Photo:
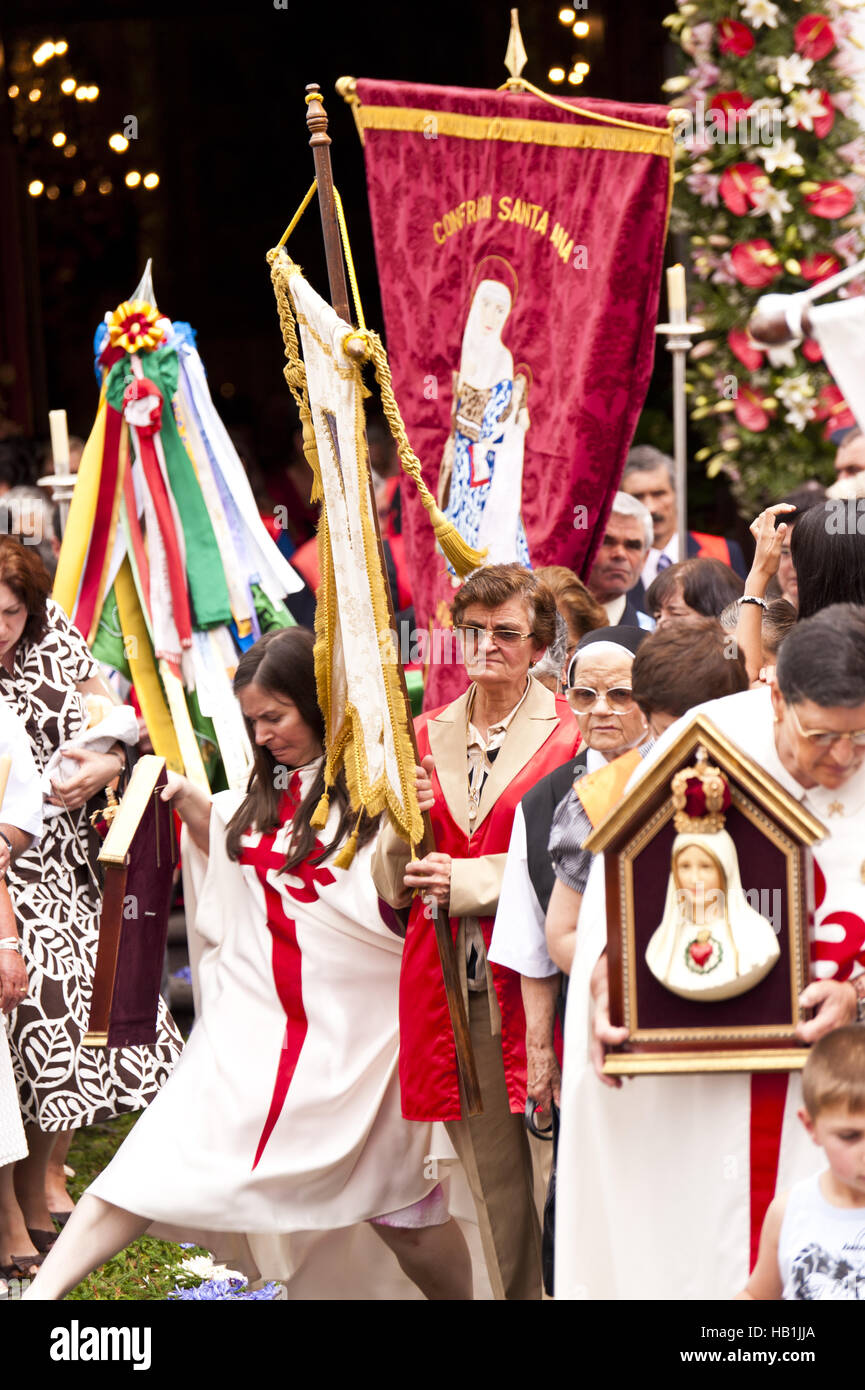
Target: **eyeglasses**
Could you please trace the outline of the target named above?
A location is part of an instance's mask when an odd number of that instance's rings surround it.
[[[523,642],[533,638],[533,633],[522,633],[517,630],[504,627],[483,627],[471,624],[457,624],[456,629],[461,635],[467,650],[474,650],[481,644],[485,636],[490,636],[497,647],[514,647]]]
[[[790,712],[800,737],[817,747],[827,748],[845,739],[849,739],[855,747],[865,747],[865,729],[841,732],[817,730],[812,731],[803,729],[793,704],[787,702],[786,707]]]
[[[580,713],[587,713],[604,698],[612,712],[620,714],[626,713],[634,703],[633,691],[628,687],[615,687],[605,691],[597,691],[591,687],[568,687],[565,692],[570,705]]]

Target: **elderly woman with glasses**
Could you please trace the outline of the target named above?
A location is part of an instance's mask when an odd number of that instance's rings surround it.
[[[555,601],[547,587],[516,563],[477,570],[458,592],[452,610],[471,684],[467,692],[445,708],[421,716],[416,725],[422,764],[417,773],[421,809],[430,810],[437,849],[410,863],[408,849],[388,827],[383,828],[373,860],[373,877],[379,894],[394,907],[412,904],[403,959],[400,1015],[402,1104],[406,1118],[444,1121],[472,1188],[491,1282],[496,1298],[537,1299],[541,1296],[540,1226],[534,1204],[531,1158],[523,1120],[526,1098],[525,1022],[518,973],[489,962],[488,953],[515,810],[524,794],[542,777],[574,756],[581,735],[563,700],[530,677],[530,670],[555,635]],[[419,895],[430,896],[449,917],[468,1006],[469,1024],[483,1101],[483,1115],[463,1116],[451,1025],[430,915]]]
[[[567,668],[565,694],[583,740],[577,755],[539,781],[520,802],[515,815],[489,959],[519,972],[527,1026],[528,1095],[539,1111],[547,1109],[551,1101],[558,1104],[560,1073],[552,1039],[560,980],[559,969],[548,954],[544,925],[556,877],[548,846],[555,811],[579,777],[599,769],[629,749],[650,743],[647,724],[631,690],[631,668],[636,652],[647,634],[637,627],[602,627],[583,636]]]

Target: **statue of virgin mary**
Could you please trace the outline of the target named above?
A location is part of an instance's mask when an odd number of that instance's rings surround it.
[[[677,835],[674,842],[663,919],[649,941],[645,959],[654,976],[674,994],[706,1002],[731,998],[746,992],[764,978],[774,966],[781,952],[771,923],[749,904],[742,888],[736,847],[727,830],[711,834],[687,833]]]
[[[718,768],[709,765],[705,749],[701,745],[696,752],[696,765],[677,772],[671,782],[677,834],[672,845],[670,871],[662,920],[650,939],[645,954],[646,964],[659,982],[678,996],[706,1002],[728,999],[747,992],[768,975],[781,954],[772,924],[750,905],[742,888],[736,845],[724,825],[725,811],[731,803],[730,787]]]
[[[528,379],[525,372],[515,371],[512,354],[502,341],[502,333],[513,304],[512,287],[489,276],[507,271],[515,292],[516,278],[502,258],[487,258],[479,268],[480,277],[473,294],[463,336],[459,370],[455,373],[451,433],[445,447],[439,479],[439,505],[470,546],[488,551],[487,563],[518,562],[530,568],[529,552],[521,514],[524,441],[530,423],[527,409]]]

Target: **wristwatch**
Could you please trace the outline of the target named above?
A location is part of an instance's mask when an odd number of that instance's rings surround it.
[[[760,606],[765,610],[769,607],[766,600],[758,596],[745,594],[741,596],[737,599],[738,604],[748,603]]]
[[[862,973],[854,979],[848,982],[852,984],[856,994],[857,1006],[855,1023],[860,1024],[865,1024],[865,973]]]

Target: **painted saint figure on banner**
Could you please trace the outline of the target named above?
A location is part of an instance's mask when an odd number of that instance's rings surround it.
[[[529,568],[529,551],[521,513],[525,436],[530,424],[527,406],[529,382],[528,367],[515,368],[512,354],[501,339],[516,296],[516,275],[501,257],[487,257],[478,268],[463,336],[459,369],[454,375],[451,430],[443,455],[439,478],[439,505],[470,546],[488,551],[487,563],[519,562]]]

